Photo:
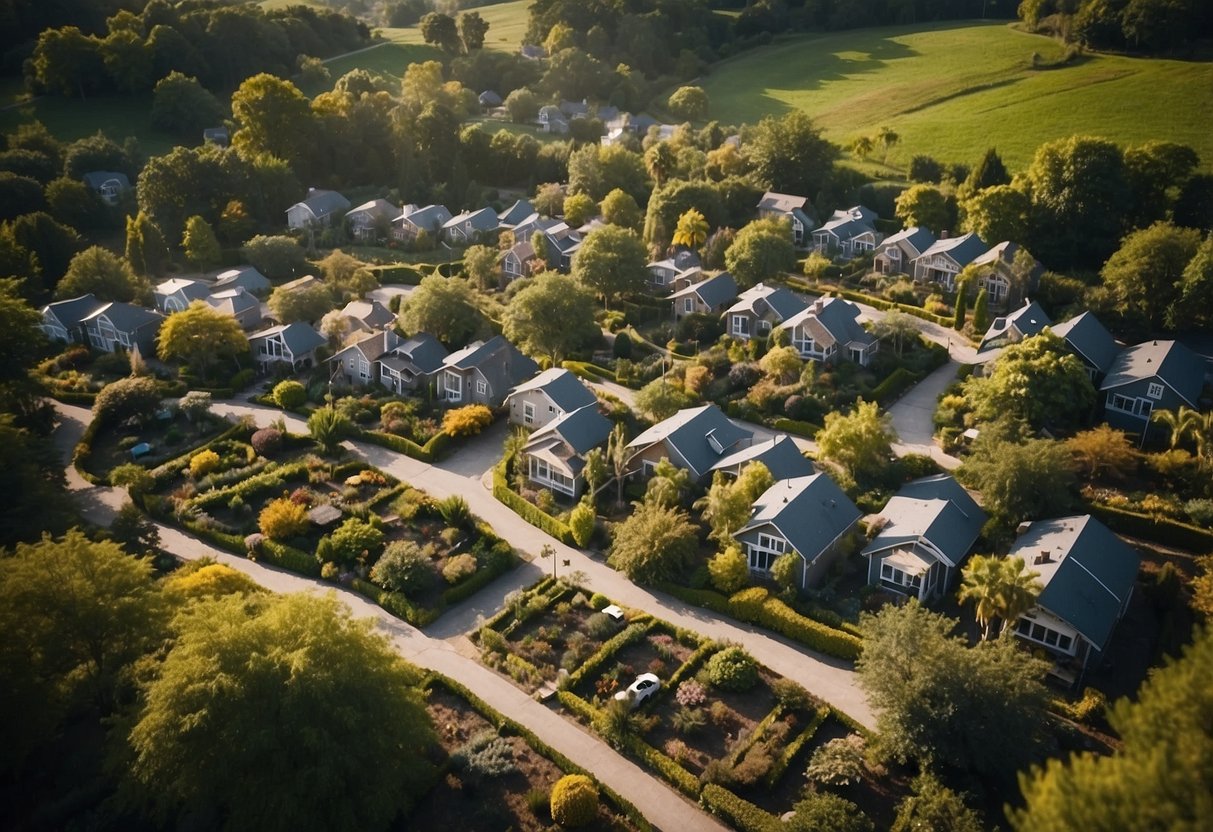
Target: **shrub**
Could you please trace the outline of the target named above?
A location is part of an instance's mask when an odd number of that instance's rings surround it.
[[[477,561],[473,555],[464,553],[449,559],[443,569],[443,577],[450,584],[456,584],[474,574],[477,569]]]
[[[349,517],[331,535],[333,547],[333,559],[342,563],[350,563],[357,559],[372,557],[383,543],[384,533],[366,521],[355,517]]]
[[[453,436],[476,436],[493,422],[492,410],[483,405],[469,405],[449,410],[444,414],[442,424],[443,431]]]
[[[309,529],[309,522],[306,507],[295,503],[288,499],[276,499],[267,504],[259,514],[259,527],[262,534],[272,540],[283,540],[303,534]]]
[[[102,389],[96,396],[93,407],[93,414],[96,419],[108,424],[119,424],[129,419],[144,422],[150,419],[160,404],[160,390],[151,378],[143,377],[126,377],[113,382]]]
[[[330,561],[322,564],[321,571],[321,578],[325,580],[336,580],[340,572],[339,567],[334,563]]]
[[[706,702],[707,696],[706,690],[703,685],[693,679],[687,679],[680,684],[676,692],[676,699],[680,705],[689,708],[697,707],[702,705]]]
[[[474,736],[462,747],[452,754],[451,763],[454,768],[477,779],[485,779],[506,776],[517,771],[512,742],[498,735],[495,730],[489,729]]]
[[[631,337],[625,332],[619,332],[615,337],[613,348],[613,354],[615,358],[624,359],[631,359],[633,354],[633,343]]]
[[[412,541],[396,541],[389,544],[370,572],[370,577],[375,583],[392,592],[400,592],[407,596],[413,597],[429,588],[433,577],[433,570],[429,559],[422,551],[418,544]]]
[[[601,593],[596,592],[592,594],[589,603],[592,609],[600,611],[611,603],[609,598]]]
[[[255,453],[263,457],[271,457],[282,447],[283,437],[282,432],[274,428],[262,428],[253,433],[250,439],[250,443]]]
[[[813,754],[805,774],[809,780],[828,785],[842,786],[857,782],[861,777],[865,769],[865,753],[866,743],[860,734],[852,734],[831,740],[820,747]]]
[[[673,728],[681,734],[692,734],[706,725],[706,718],[702,709],[695,707],[681,707],[675,714],[672,721]]]
[[[588,499],[583,499],[570,513],[568,524],[574,540],[578,547],[584,547],[588,545],[593,536],[596,525],[596,517],[593,505]]]
[[[110,473],[110,484],[116,487],[126,487],[133,497],[150,491],[155,486],[155,480],[151,473],[144,467],[135,463],[125,463],[114,468]]]
[[[806,689],[793,680],[781,677],[772,683],[772,690],[783,708],[788,711],[805,710],[811,706],[812,702],[810,695]]]
[[[598,813],[599,795],[593,780],[589,776],[578,774],[569,774],[561,778],[554,786],[551,793],[550,807],[552,819],[561,826],[572,828],[587,825],[595,819]]]
[[[273,389],[271,395],[275,403],[281,408],[291,410],[301,407],[307,401],[307,391],[302,383],[292,380],[285,380],[277,384]]]
[[[1213,500],[1205,499],[1193,499],[1187,501],[1183,507],[1185,512],[1194,524],[1208,528],[1213,528]]]
[[[459,495],[451,495],[438,503],[436,509],[447,525],[456,528],[462,528],[468,525],[471,519],[471,513],[467,501]]]
[[[728,380],[730,389],[735,391],[748,390],[761,378],[761,371],[756,363],[735,363],[729,371]]]
[[[220,466],[221,460],[218,454],[214,450],[206,449],[195,454],[191,457],[189,465],[189,471],[192,478],[198,479],[214,471]]]
[[[747,691],[758,682],[758,670],[754,659],[740,647],[730,647],[718,652],[709,659],[707,666],[709,679],[714,686],[731,691]]]

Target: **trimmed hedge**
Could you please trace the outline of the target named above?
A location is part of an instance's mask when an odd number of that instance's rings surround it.
[[[575,541],[571,530],[567,524],[545,513],[519,495],[509,487],[505,471],[508,464],[508,458],[503,458],[493,469],[493,497],[509,508],[527,522],[567,545],[575,545]]]
[[[424,627],[441,616],[442,609],[432,609],[418,606],[409,601],[403,594],[390,592],[369,581],[355,577],[350,584],[350,588],[373,601],[391,614],[417,627]]]
[[[90,392],[66,390],[60,390],[48,385],[44,385],[45,391],[48,397],[65,404],[83,406],[91,408],[95,404],[96,392]]]
[[[694,675],[699,669],[709,656],[721,648],[721,644],[711,640],[703,642],[682,664],[671,676],[666,685],[668,690],[676,691],[680,683],[685,679]]]
[[[658,772],[669,782],[685,794],[692,798],[699,798],[699,780],[673,759],[644,741],[638,736],[629,734],[623,738],[623,748],[638,757],[647,765]]]
[[[558,701],[567,709],[577,716],[592,724],[598,715],[598,709],[586,700],[568,690],[557,690]]]
[[[314,556],[299,549],[267,538],[261,543],[259,555],[260,560],[285,569],[313,577],[320,577],[321,565]]]
[[[451,436],[442,430],[437,433],[423,445],[406,438],[382,431],[362,430],[355,434],[354,438],[369,442],[392,450],[423,462],[431,463],[439,461],[444,455],[451,442]]]
[[[813,439],[823,426],[811,422],[796,420],[781,417],[771,420],[770,425],[774,429],[783,431],[787,433]]]
[[[1213,532],[1197,526],[1169,519],[1156,517],[1099,503],[1090,503],[1090,512],[1116,532],[1201,554],[1213,552]]]
[[[839,287],[831,290],[833,294],[854,302],[865,304],[881,310],[896,309],[921,319],[943,326],[951,327],[953,323],[951,316],[940,316],[913,305],[891,302],[886,299]]]
[[[730,791],[716,784],[710,783],[705,785],[700,796],[701,802],[715,814],[724,818],[734,827],[742,832],[778,832],[783,826],[778,817],[739,797]]]
[[[733,616],[741,620],[761,625],[797,641],[813,650],[850,661],[857,659],[861,650],[861,640],[849,633],[834,629],[801,615],[780,600],[772,597],[765,588],[753,587],[734,594],[729,600],[729,606]]]
[[[461,602],[504,574],[513,569],[518,563],[518,559],[511,548],[509,558],[494,559],[487,565],[480,565],[475,573],[464,581],[445,590],[442,594],[444,604],[453,605]]]
[[[780,755],[773,763],[764,780],[768,788],[773,787],[782,777],[801,748],[814,737],[820,727],[831,712],[829,706],[822,706],[817,709],[814,717],[804,729],[790,742],[785,745]]]
[[[898,397],[907,389],[917,383],[920,379],[919,375],[902,367],[898,367],[872,390],[870,396],[876,402],[884,404]]]
[[[79,475],[87,482],[94,485],[102,484],[102,480],[86,470],[87,465],[91,458],[93,441],[97,432],[100,428],[100,420],[93,418],[89,423],[73,451],[72,464]]]
[[[641,639],[647,634],[654,622],[651,617],[646,620],[639,620],[628,625],[625,629],[608,640],[576,670],[567,677],[567,687],[571,689],[575,688],[588,676],[596,672],[608,659],[625,646]]]
[[[561,367],[568,370],[578,376],[593,381],[601,381],[616,382],[616,374],[610,370],[589,362],[566,360],[561,362]]]

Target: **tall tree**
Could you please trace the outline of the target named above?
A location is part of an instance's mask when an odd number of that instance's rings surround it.
[[[939,189],[930,185],[920,184],[912,186],[897,197],[895,210],[897,218],[907,227],[918,226],[927,228],[938,234],[954,226],[952,218],[954,214],[947,199]]]
[[[616,484],[617,498],[617,505],[623,506],[625,478],[627,471],[627,464],[631,455],[627,440],[626,427],[621,423],[617,423],[608,438],[607,455]]]
[[[1029,197],[1022,191],[1011,185],[996,185],[974,193],[963,202],[964,228],[977,234],[982,240],[992,244],[1004,241],[1022,241],[1027,238],[1031,205]]]
[[[634,581],[648,583],[672,579],[682,574],[689,566],[697,550],[697,531],[685,511],[677,508],[667,508],[655,502],[641,502],[627,520],[615,527],[614,538],[608,554],[608,564],[624,572]]]
[[[215,96],[195,79],[174,71],[157,82],[155,86],[150,116],[152,124],[159,129],[184,137],[197,137],[205,128],[219,125],[223,116],[223,109]]]
[[[646,279],[647,252],[639,237],[631,230],[609,225],[591,232],[584,240],[573,263],[573,276],[602,297],[606,308],[610,307],[611,302],[626,294],[642,289]]]
[[[459,53],[461,44],[460,35],[457,24],[455,19],[449,15],[438,12],[430,12],[422,17],[419,28],[426,43],[435,45],[449,54],[454,55]]]
[[[400,324],[407,333],[427,332],[451,347],[463,346],[475,337],[483,325],[484,317],[475,304],[473,290],[465,280],[443,278],[437,274],[423,279],[416,289],[409,297],[401,312]]]
[[[198,268],[204,270],[216,267],[220,264],[222,252],[219,242],[211,225],[202,216],[194,215],[187,220],[182,241],[182,248],[188,260]]]
[[[836,411],[826,414],[824,427],[815,436],[822,455],[838,464],[858,481],[866,481],[877,476],[888,463],[892,456],[891,444],[897,440],[888,414],[882,414],[876,402],[864,402],[861,398],[851,413],[847,414]]]
[[[1075,501],[1073,462],[1064,445],[1058,442],[1042,439],[1019,442],[1001,435],[988,424],[974,443],[973,450],[958,471],[958,475],[966,485],[981,493],[983,504],[993,517],[1011,529],[1023,520],[1059,516],[1069,510]]]
[[[1194,229],[1179,228],[1167,222],[1159,222],[1147,228],[1130,233],[1103,266],[1101,276],[1117,301],[1117,308],[1123,312],[1140,315],[1153,327],[1163,326],[1168,319],[1176,317],[1176,304],[1183,290],[1185,270],[1196,255],[1201,243],[1201,233]]]
[[[1213,326],[1213,232],[1209,232],[1183,271],[1183,275],[1178,285],[1179,295],[1177,302],[1172,305],[1167,317],[1167,325],[1174,328],[1208,328]]]
[[[603,198],[600,204],[600,211],[605,222],[634,231],[640,231],[643,221],[643,216],[636,201],[631,195],[619,188],[615,188]]]
[[[958,596],[960,602],[971,601],[975,602],[975,615],[983,630],[982,638],[987,641],[991,636],[994,619],[1003,621],[998,634],[1005,632],[1008,625],[1032,608],[1041,589],[1037,573],[1026,571],[1024,561],[1019,558],[973,555],[962,571],[962,581]]]
[[[465,52],[470,54],[474,51],[482,49],[490,25],[477,11],[463,12],[458,19],[458,33]]]
[[[657,187],[661,187],[675,168],[677,162],[675,153],[671,145],[665,141],[660,141],[648,148],[645,152],[644,157],[645,169],[655,183]]]
[[[1071,430],[1090,417],[1096,398],[1095,390],[1080,359],[1070,351],[1060,337],[1047,332],[1006,347],[987,375],[970,377],[964,384],[964,394],[979,421],[989,421],[1008,415],[1034,427]]]
[[[725,253],[725,265],[740,286],[748,288],[792,269],[795,265],[795,252],[788,223],[782,219],[768,218],[753,221],[740,230]]]
[[[780,118],[767,116],[754,129],[745,146],[755,174],[764,187],[813,198],[832,176],[833,163],[838,154],[838,148],[822,137],[820,130],[803,111],[795,110]]]
[[[157,352],[162,361],[174,360],[183,362],[200,374],[205,374],[220,359],[231,360],[238,369],[238,357],[249,355],[249,343],[236,319],[215,309],[202,300],[193,302],[188,308],[169,315],[162,325],[159,333]]]
[[[570,353],[590,346],[601,334],[594,319],[595,301],[592,293],[574,278],[553,272],[545,272],[536,276],[533,281],[512,298],[502,317],[503,333],[510,341],[529,354],[548,357],[555,367]]]
[[[232,138],[232,146],[243,155],[251,157],[261,154],[268,154],[286,161],[300,173],[305,173],[317,142],[317,122],[306,97],[289,81],[263,73],[245,80],[231,97],[232,115],[238,126]]]
[[[151,300],[151,288],[147,281],[138,278],[125,261],[106,249],[95,245],[74,256],[67,272],[56,289],[56,298],[71,298],[90,293],[103,301],[111,301],[147,303]]]
[[[167,243],[159,225],[153,221],[149,214],[141,210],[134,217],[128,216],[126,226],[125,255],[130,268],[137,274],[145,276],[154,276],[163,273],[169,258]]]
[[[267,304],[275,318],[283,323],[300,322],[317,323],[333,306],[333,296],[328,286],[320,281],[306,286],[288,288],[280,286],[274,289],[267,300]]]
[[[1000,156],[994,148],[988,148],[979,163],[970,173],[964,184],[968,191],[975,194],[988,188],[1003,185],[1008,185],[1012,182],[1010,175]]]

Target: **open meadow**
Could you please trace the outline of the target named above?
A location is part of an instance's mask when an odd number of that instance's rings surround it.
[[[1006,24],[977,22],[882,28],[785,39],[716,65],[702,81],[711,103],[711,117],[726,123],[752,122],[800,108],[813,117],[831,140],[844,144],[887,125],[901,136],[887,158],[890,165],[904,167],[913,154],[925,153],[946,161],[975,163],[987,147],[995,145],[1011,169],[1023,169],[1040,143],[1077,133],[1100,135],[1127,145],[1160,138],[1188,144],[1200,152],[1203,169],[1213,168],[1213,135],[1206,115],[1213,110],[1213,63],[1134,58],[1112,55],[1084,55],[1060,66],[1065,47],[1053,39],[1021,32]]]

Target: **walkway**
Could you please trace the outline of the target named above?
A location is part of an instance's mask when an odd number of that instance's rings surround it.
[[[892,446],[898,456],[914,453],[931,456],[943,469],[953,470],[960,465],[960,460],[944,452],[934,441],[934,416],[939,398],[955,379],[961,365],[953,359],[933,372],[920,382],[912,387],[888,409],[895,430],[899,441]]]

